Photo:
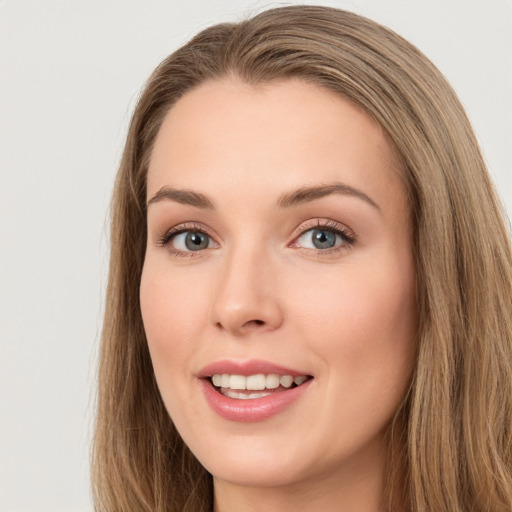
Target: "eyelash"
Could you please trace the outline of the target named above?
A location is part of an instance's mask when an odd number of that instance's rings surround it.
[[[309,224],[301,228],[297,236],[295,236],[294,241],[295,242],[308,232],[315,230],[327,231],[333,233],[341,238],[341,244],[337,246],[327,249],[317,249],[298,247],[297,248],[303,251],[313,252],[320,257],[335,254],[341,251],[346,250],[356,243],[356,236],[354,232],[346,226],[334,221],[326,219],[317,219],[313,225]]]
[[[213,238],[199,225],[195,224],[181,224],[170,229],[158,237],[157,245],[161,247],[168,247],[171,252],[176,256],[181,257],[194,257],[199,256],[202,251],[183,251],[169,247],[170,242],[179,235],[185,233],[190,232],[199,233],[206,236],[211,239]]]
[[[317,219],[313,225],[311,223],[301,228],[294,238],[294,243],[305,234],[313,230],[322,230],[330,232],[340,237],[342,241],[341,245],[326,249],[316,249],[301,247],[296,247],[303,251],[310,252],[312,251],[320,257],[330,255],[346,249],[352,246],[356,243],[356,234],[346,226],[335,221],[324,219]],[[202,226],[195,224],[181,224],[170,229],[158,237],[157,245],[161,247],[169,247],[170,242],[179,235],[184,233],[191,232],[202,234],[212,240],[213,239]],[[173,254],[178,257],[196,257],[201,255],[204,250],[194,251],[184,251],[173,248],[169,248]]]

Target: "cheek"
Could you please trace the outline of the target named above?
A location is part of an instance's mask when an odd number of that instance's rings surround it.
[[[392,266],[380,270],[376,269],[370,273],[357,272],[355,267],[338,279],[330,278],[299,306],[308,313],[303,315],[302,333],[310,340],[309,345],[322,362],[318,386],[326,390],[324,401],[317,406],[316,421],[335,426],[341,437],[331,439],[333,449],[347,437],[354,439],[370,439],[389,424],[403,398],[408,386],[414,363],[416,332],[416,310],[414,296],[414,274],[412,269],[403,271]]]
[[[183,362],[191,357],[196,346],[194,342],[204,330],[205,326],[206,294],[196,283],[190,283],[179,276],[171,276],[162,268],[160,272],[147,264],[144,270],[141,281],[140,296],[141,310],[148,344],[157,378],[159,380],[160,374],[174,376],[176,372],[165,371],[175,367],[182,372],[184,367]]]
[[[383,385],[396,385],[402,388],[410,373],[414,357],[417,319],[415,300],[414,271],[412,262],[402,265],[393,264],[361,268],[351,267],[316,280],[314,291],[306,296],[298,293],[297,308],[303,311],[301,329],[308,339],[315,340],[314,350],[324,361],[328,369],[339,372],[338,380],[355,383],[360,381],[361,385],[376,388]]]
[[[201,349],[196,342],[205,328],[206,292],[196,283],[192,283],[179,275],[170,275],[167,267],[147,264],[144,269],[141,281],[140,294],[141,311],[148,345],[156,380],[165,406],[176,425],[187,424],[190,419],[190,409],[196,406],[197,397],[190,397],[191,366]]]

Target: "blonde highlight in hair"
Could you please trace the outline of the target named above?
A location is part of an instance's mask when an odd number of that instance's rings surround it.
[[[402,504],[413,512],[483,512],[512,511],[512,249],[503,211],[489,178],[477,142],[459,100],[440,72],[416,48],[388,29],[355,14],[327,7],[297,6],[269,10],[238,24],[220,24],[203,31],[160,64],[148,81],[134,112],[117,178],[112,205],[110,270],[99,367],[98,411],[93,452],[93,486],[97,512],[211,511],[213,502],[212,479],[181,440],[163,404],[154,377],[140,313],[139,290],[146,240],[146,174],[154,140],[164,117],[181,96],[203,83],[233,75],[253,85],[295,77],[322,86],[351,100],[380,124],[399,155],[413,215],[418,307],[420,320],[417,361],[410,388],[388,431],[389,451],[386,510],[395,510]]]

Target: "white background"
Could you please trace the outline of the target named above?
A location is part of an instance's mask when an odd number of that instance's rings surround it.
[[[0,0],[0,512],[67,512],[92,510],[89,497],[88,465],[94,398],[94,379],[107,269],[107,211],[114,175],[121,154],[127,123],[139,90],[156,63],[198,31],[215,22],[237,20],[264,7],[277,6],[285,2],[258,2],[246,0],[123,0],[52,0]],[[465,104],[506,207],[512,217],[512,8],[511,0],[364,0],[313,2],[354,10],[393,28],[423,50],[447,76]]]

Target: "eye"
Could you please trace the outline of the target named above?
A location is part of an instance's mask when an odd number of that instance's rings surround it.
[[[324,252],[335,251],[351,245],[355,242],[355,237],[348,229],[336,223],[336,226],[326,225],[318,225],[313,228],[304,230],[293,245],[300,248]]]
[[[189,226],[183,224],[172,228],[160,237],[158,243],[159,246],[166,247],[176,256],[191,256],[199,253],[205,250],[218,246],[210,236],[201,229],[193,225]]]
[[[169,241],[173,246],[176,249],[180,251],[199,251],[211,247],[212,241],[210,237],[204,233],[199,231],[185,231],[173,236]]]
[[[315,228],[308,231],[299,238],[299,242],[301,242],[304,247],[320,249],[329,249],[334,247],[339,244],[341,237],[337,234],[332,231],[329,231],[325,229],[319,229]]]

